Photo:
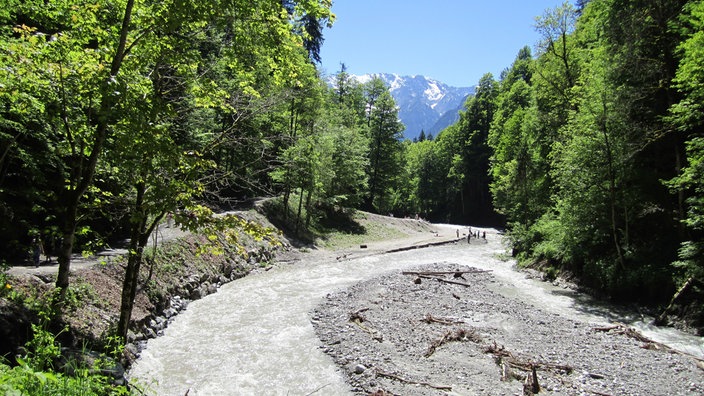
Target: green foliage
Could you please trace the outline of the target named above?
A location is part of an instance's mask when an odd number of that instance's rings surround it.
[[[55,364],[61,359],[61,349],[55,340],[55,336],[38,325],[33,325],[33,338],[26,346],[26,355],[18,360],[18,365],[13,367],[0,363],[0,392],[6,395],[127,395],[131,393],[123,386],[115,386],[111,384],[111,378],[101,373],[101,369],[106,368],[106,361],[99,360],[91,367],[78,362],[69,362],[64,366],[71,368],[72,375],[59,371]]]
[[[556,216],[546,215],[541,217],[538,221],[523,234],[525,239],[532,240],[534,244],[531,248],[533,255],[539,260],[546,260],[550,263],[569,263],[573,262],[575,258],[569,250],[569,246],[565,244],[567,237],[564,233],[565,229]]]
[[[678,45],[678,50],[681,56],[674,82],[676,88],[685,94],[679,102],[672,105],[671,111],[674,121],[680,130],[687,130],[701,126],[704,121],[704,90],[701,84],[704,79],[704,30],[704,1],[694,1],[688,3],[681,18],[683,22],[682,31],[684,38]]]
[[[396,186],[398,176],[401,174],[402,164],[403,147],[400,140],[403,127],[398,118],[398,109],[388,89],[379,78],[375,78],[366,84],[366,94],[368,113],[369,137],[369,166],[368,170],[369,190],[366,205],[383,213],[393,210],[393,206],[390,194]]]
[[[564,268],[581,277],[584,283],[611,295],[653,302],[667,297],[675,280],[684,274],[701,274],[701,195],[701,145],[698,134],[702,121],[699,112],[702,10],[701,1],[623,2],[605,0],[588,2],[578,14],[568,2],[536,18],[536,28],[542,37],[534,61],[526,48],[520,52],[513,65],[502,74],[488,141],[491,148],[491,190],[496,209],[506,216],[515,254],[522,263],[546,263],[553,268]],[[668,265],[675,259],[678,245],[680,259],[673,268]],[[480,114],[469,116],[476,123],[484,117]],[[679,57],[677,76],[673,73]]]
[[[491,191],[495,209],[506,216],[509,222],[519,222],[528,226],[534,223],[550,204],[550,164],[544,154],[549,149],[542,140],[538,120],[539,116],[536,105],[534,88],[530,85],[533,65],[529,50],[525,48],[519,52],[511,68],[507,70],[501,83],[497,100],[497,108],[488,137],[488,143],[493,152],[491,159]]]
[[[682,272],[687,277],[692,276],[698,279],[704,279],[704,244],[701,240],[704,229],[704,140],[700,132],[704,121],[702,106],[704,95],[703,85],[704,81],[704,54],[702,49],[704,45],[704,1],[688,2],[681,19],[683,23],[681,28],[684,39],[677,47],[681,56],[674,82],[675,86],[683,95],[681,100],[670,107],[670,120],[679,131],[686,134],[690,138],[685,142],[686,150],[687,164],[677,176],[665,183],[672,191],[686,195],[685,202],[687,206],[686,218],[680,220],[690,229],[689,239],[682,242],[679,251],[679,260],[674,263],[675,269]]]
[[[99,2],[83,8],[70,3],[23,2],[3,13],[0,43],[3,68],[0,74],[2,109],[0,116],[0,137],[3,149],[0,166],[0,206],[4,220],[19,216],[19,234],[7,235],[19,252],[24,241],[23,231],[38,226],[58,229],[65,245],[57,252],[61,265],[56,285],[68,291],[68,273],[74,241],[90,242],[99,228],[82,236],[80,220],[90,223],[97,210],[100,221],[125,223],[137,245],[166,212],[187,206],[229,182],[237,155],[224,154],[230,163],[221,162],[225,147],[245,153],[251,146],[233,138],[245,135],[259,139],[260,145],[272,151],[270,140],[248,128],[245,122],[260,116],[295,87],[306,89],[318,82],[308,56],[316,57],[322,28],[334,21],[330,0],[288,1],[286,10],[281,3],[265,1],[141,3],[129,0],[121,2]],[[262,161],[254,171],[270,165]]]
[[[55,340],[55,336],[40,325],[32,324],[32,329],[33,337],[26,345],[27,350],[29,351],[25,359],[27,365],[32,367],[37,370],[44,371],[53,369],[55,363],[61,355],[61,349],[59,344]]]
[[[9,294],[12,289],[12,285],[9,281],[7,272],[8,268],[4,262],[0,262],[0,298],[4,298]]]

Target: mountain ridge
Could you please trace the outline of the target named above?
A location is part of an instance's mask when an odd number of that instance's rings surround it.
[[[444,129],[459,120],[459,111],[463,109],[467,97],[474,94],[475,87],[454,87],[432,78],[421,75],[403,76],[392,73],[373,73],[361,75],[350,75],[356,80],[361,83],[367,82],[374,77],[379,77],[389,86],[390,92],[399,108],[399,118],[406,128],[403,132],[404,138],[412,140],[418,138],[423,130],[426,136],[431,135],[435,136]]]

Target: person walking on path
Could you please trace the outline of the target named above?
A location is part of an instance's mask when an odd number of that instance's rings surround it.
[[[32,248],[33,262],[35,266],[35,267],[39,267],[40,263],[41,254],[43,254],[44,250],[43,246],[39,237],[33,237],[32,242]]]

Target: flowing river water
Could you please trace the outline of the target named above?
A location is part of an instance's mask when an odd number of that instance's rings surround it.
[[[570,318],[601,324],[620,322],[636,328],[648,337],[682,351],[704,357],[704,338],[692,336],[669,328],[659,328],[648,325],[652,319],[636,313],[601,305],[584,296],[547,283],[529,279],[512,269],[514,261],[501,261],[498,256],[505,251],[499,236],[489,231],[488,242],[461,243],[388,254],[350,254],[346,260],[336,260],[335,256],[318,252],[307,254],[300,262],[280,265],[270,271],[256,273],[225,285],[216,293],[191,303],[167,328],[163,336],[151,340],[129,372],[130,381],[138,383],[157,395],[350,395],[351,391],[331,359],[323,353],[310,321],[309,312],[328,294],[370,277],[419,265],[441,262],[455,263],[490,270],[499,281],[495,286],[500,293],[515,299],[528,299],[541,308]],[[454,233],[455,228],[447,227],[448,232]]]

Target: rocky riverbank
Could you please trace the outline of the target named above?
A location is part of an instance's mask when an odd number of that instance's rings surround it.
[[[148,339],[158,337],[174,317],[191,302],[216,292],[221,286],[255,271],[264,270],[273,264],[275,255],[284,255],[292,249],[288,241],[279,234],[275,237],[258,241],[242,233],[237,244],[228,242],[223,238],[212,248],[202,248],[213,244],[206,236],[185,233],[176,229],[161,229],[158,250],[149,253],[140,269],[140,287],[136,296],[128,339],[122,363],[127,366],[136,358]],[[50,325],[62,347],[72,349],[104,350],[118,320],[125,261],[125,255],[100,255],[78,259],[79,264],[72,268],[71,281],[71,304]],[[0,300],[0,321],[3,325],[0,349],[1,355],[14,356],[31,337],[31,323],[36,323],[38,319],[31,310],[41,308],[43,296],[52,289],[55,281],[56,265],[38,267],[15,267],[8,270],[6,296]],[[240,212],[242,217],[266,226],[271,226],[264,216],[254,211]]]
[[[338,364],[356,394],[393,395],[437,395],[446,394],[469,395],[520,395],[536,393],[550,395],[704,395],[704,365],[701,360],[673,351],[662,345],[651,341],[624,325],[603,326],[563,317],[525,301],[507,297],[498,292],[501,281],[489,272],[453,263],[438,263],[417,268],[410,272],[390,274],[359,283],[348,289],[329,295],[312,313],[312,322],[327,354]]]

